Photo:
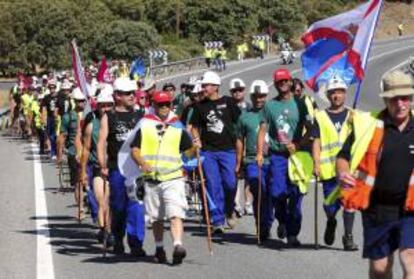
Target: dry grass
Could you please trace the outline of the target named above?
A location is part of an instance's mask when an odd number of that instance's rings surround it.
[[[7,107],[9,103],[8,96],[8,92],[9,91],[5,90],[0,89],[0,108],[2,108]]]
[[[401,22],[404,26],[404,35],[414,35],[414,4],[408,4],[399,2],[395,3],[390,3],[386,2],[376,31],[376,38],[381,39],[393,38],[398,36],[398,31],[397,27]]]

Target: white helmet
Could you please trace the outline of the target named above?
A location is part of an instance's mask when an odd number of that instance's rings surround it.
[[[238,88],[245,88],[246,86],[244,82],[239,78],[235,78],[230,81],[230,90],[232,90]]]
[[[70,80],[65,79],[62,84],[61,87],[62,90],[68,90],[72,88],[72,84],[68,81]]]
[[[192,86],[196,85],[199,81],[197,77],[198,76],[192,76],[188,79],[187,84],[187,85],[191,85]]]
[[[111,85],[110,84],[106,84],[102,90],[101,88],[101,91],[97,98],[97,103],[114,103],[113,96],[113,89]]]
[[[127,77],[120,77],[115,80],[113,86],[114,91],[128,92],[137,90],[137,85],[135,81],[130,79]]]
[[[345,82],[341,77],[334,75],[329,81],[327,85],[327,89],[326,90],[327,92],[332,90],[339,89],[347,90],[348,88],[347,84]]]
[[[191,92],[191,93],[196,94],[200,93],[202,90],[201,80],[197,80],[196,82],[195,80],[195,84],[194,87]]]
[[[79,87],[76,87],[72,92],[72,93],[71,97],[75,100],[84,100],[86,99],[84,95]]]
[[[221,80],[218,74],[212,71],[208,71],[204,73],[202,80],[202,84],[206,84],[221,85]]]
[[[156,84],[154,80],[152,79],[144,79],[144,85],[142,89],[143,91],[147,91],[154,87]]]
[[[268,86],[264,80],[254,80],[251,85],[250,88],[250,94],[256,94],[254,93],[263,94],[268,94],[269,92]]]

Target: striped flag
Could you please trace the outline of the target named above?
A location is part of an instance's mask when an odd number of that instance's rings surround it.
[[[81,90],[85,96],[89,97],[88,85],[87,84],[83,66],[82,67],[82,63],[76,43],[75,39],[73,39],[71,43],[72,57],[72,62],[74,75],[77,83],[77,85]]]

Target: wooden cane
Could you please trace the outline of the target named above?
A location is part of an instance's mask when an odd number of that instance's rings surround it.
[[[318,229],[318,177],[316,176],[314,176],[315,183],[314,188],[314,196],[315,194],[314,201],[314,241],[315,249],[318,250],[319,248]]]
[[[260,235],[261,219],[261,211],[262,187],[261,189],[262,181],[261,167],[258,163],[258,193],[257,212],[257,219],[256,223],[257,229],[257,239],[258,245],[261,245]]]
[[[108,234],[106,218],[107,214],[107,210],[106,207],[103,213],[103,226],[104,230],[103,245],[103,256],[105,259],[107,252],[107,236],[108,238],[107,232]],[[105,177],[101,177],[103,178],[103,197],[105,200],[106,202],[106,188],[107,182]]]
[[[207,239],[208,249],[211,256],[213,255],[212,244],[212,239],[210,223],[210,219],[209,210],[207,202],[206,190],[203,171],[201,162],[200,157],[200,152],[198,148],[197,147],[196,154],[196,155],[198,163],[198,169],[200,177],[201,184],[201,188],[203,204],[206,223],[207,229]]]

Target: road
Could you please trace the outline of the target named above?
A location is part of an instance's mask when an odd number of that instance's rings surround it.
[[[305,197],[303,207],[304,217],[301,233],[299,237],[303,244],[301,248],[291,249],[275,238],[275,225],[273,229],[273,238],[265,248],[259,248],[255,243],[253,221],[252,217],[243,217],[235,230],[229,232],[221,239],[214,239],[214,256],[208,255],[204,231],[200,230],[197,219],[191,219],[186,222],[185,244],[189,255],[181,266],[158,265],[151,263],[150,258],[139,261],[128,256],[102,258],[100,247],[95,240],[96,229],[89,218],[80,224],[74,219],[75,209],[72,194],[56,193],[58,185],[57,169],[52,163],[36,155],[36,147],[3,134],[0,138],[0,179],[1,183],[0,192],[0,278],[131,278],[223,278],[365,278],[367,273],[367,262],[361,258],[361,252],[342,252],[341,238],[343,229],[340,221],[337,232],[335,244],[331,247],[323,247],[316,252],[313,248],[313,206],[314,196],[312,191]],[[374,46],[362,91],[361,109],[379,109],[384,106],[378,96],[380,89],[380,78],[384,72],[405,60],[414,52],[414,38],[405,38],[395,41],[379,42]],[[270,83],[273,70],[279,66],[273,58],[264,61],[254,60],[231,64],[226,72],[221,73],[223,80],[222,92],[226,92],[231,78],[240,76],[248,85],[255,79],[263,79]],[[154,246],[151,231],[147,230],[145,248],[150,255],[154,252]],[[355,241],[361,245],[361,223],[359,213],[355,223]],[[321,240],[325,224],[325,218],[320,204],[319,209],[319,229]],[[301,77],[300,66],[298,62],[288,66],[297,76]],[[165,242],[169,258],[171,251],[171,243],[168,235]],[[401,278],[400,266],[395,264],[396,278]],[[170,78],[178,83],[188,76]],[[347,100],[352,102],[352,92]]]

